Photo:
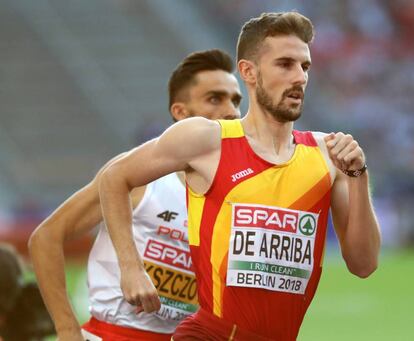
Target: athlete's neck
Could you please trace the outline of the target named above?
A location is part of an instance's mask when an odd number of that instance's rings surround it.
[[[293,128],[293,122],[289,122],[281,123],[270,117],[266,117],[262,115],[255,115],[248,112],[246,116],[242,120],[242,124],[246,137],[251,140],[251,139],[262,146],[267,149],[272,149],[275,154],[278,155],[288,152],[294,147],[294,139],[292,134]]]

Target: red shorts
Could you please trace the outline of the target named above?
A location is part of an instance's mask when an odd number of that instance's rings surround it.
[[[177,328],[171,340],[176,341],[253,341],[269,341],[272,340],[242,329],[236,325],[222,319],[200,308],[199,311],[183,320]]]
[[[153,332],[137,329],[118,326],[97,320],[93,316],[89,321],[82,326],[82,330],[83,329],[103,339],[101,341],[170,341],[172,335]]]

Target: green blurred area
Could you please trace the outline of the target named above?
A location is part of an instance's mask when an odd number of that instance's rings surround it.
[[[381,257],[379,269],[367,279],[360,279],[349,273],[336,249],[327,252],[324,269],[318,290],[305,318],[297,341],[314,341],[370,340],[381,341],[390,340],[397,341],[414,340],[414,315],[412,310],[414,306],[414,250],[398,251],[384,251]],[[73,304],[81,322],[88,320],[86,277],[86,264],[77,263],[68,263],[67,273],[68,285]],[[55,340],[51,337],[48,341]]]
[[[338,341],[347,340],[373,340],[377,341],[388,340],[402,341],[414,340],[414,315],[412,311],[414,304],[414,249],[396,252],[386,251],[381,255],[379,267],[376,272],[366,279],[360,279],[350,274],[341,258],[338,254],[330,252],[326,256],[324,269],[318,290],[304,320],[298,340],[334,340]]]

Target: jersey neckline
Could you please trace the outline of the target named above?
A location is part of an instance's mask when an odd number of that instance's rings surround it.
[[[255,152],[251,145],[250,144],[246,136],[243,126],[241,122],[241,119],[237,120],[243,134],[242,137],[244,140],[250,153],[257,159],[262,162],[272,167],[280,168],[285,167],[291,164],[295,159],[297,155],[298,149],[298,145],[294,132],[296,130],[292,130],[293,141],[295,145],[295,148],[293,153],[290,159],[283,163],[278,164],[276,163],[271,162],[265,159]]]

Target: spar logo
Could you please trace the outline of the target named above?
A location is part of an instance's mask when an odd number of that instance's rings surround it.
[[[234,227],[257,227],[293,233],[296,233],[299,219],[299,211],[286,210],[274,207],[254,206],[236,205],[234,208]]]
[[[192,263],[189,251],[185,250],[166,244],[150,239],[146,246],[144,253],[144,257],[158,261],[165,264],[179,268],[184,270],[191,271],[192,267]]]
[[[265,206],[242,204],[235,204],[233,212],[233,220],[235,228],[264,228],[268,230],[280,231],[287,233],[296,234],[299,232],[303,235],[309,237],[315,234],[317,227],[317,220],[318,215],[309,212],[299,211],[270,206]]]

